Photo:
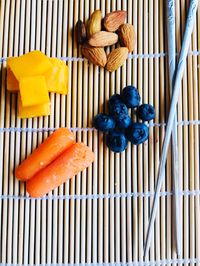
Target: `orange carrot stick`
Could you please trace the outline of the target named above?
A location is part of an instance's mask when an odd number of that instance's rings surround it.
[[[31,197],[35,197],[35,198],[44,196],[44,195],[74,176],[89,166],[94,160],[94,153],[85,144],[81,143],[76,143],[59,156],[57,159],[48,166],[42,170],[31,179],[27,181],[27,187],[26,185],[27,191]]]
[[[20,180],[25,181],[31,178],[32,177],[48,165],[67,149],[75,143],[75,137],[73,133],[67,129],[65,128],[61,128],[57,130],[46,139],[38,148],[34,150],[32,154],[28,156],[28,158],[21,163],[16,169],[16,177]]]

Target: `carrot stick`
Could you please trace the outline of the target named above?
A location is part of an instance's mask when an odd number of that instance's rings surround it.
[[[76,143],[59,156],[57,159],[48,166],[42,170],[31,179],[27,181],[27,191],[30,195],[30,196],[35,198],[44,196],[44,195],[74,176],[89,166],[94,160],[94,153],[85,144],[81,143]]]
[[[38,148],[34,150],[32,154],[17,167],[16,172],[16,177],[20,180],[25,181],[29,179],[39,172],[41,170],[51,163],[54,160],[62,153],[72,145],[75,143],[75,138],[74,134],[67,129],[65,128],[61,128],[57,130],[46,139]]]

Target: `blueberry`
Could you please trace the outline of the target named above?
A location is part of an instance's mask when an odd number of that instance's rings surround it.
[[[121,93],[121,96],[124,102],[128,108],[134,108],[138,106],[139,106],[140,102],[140,96],[138,90],[133,86],[128,86],[124,88]]]
[[[108,109],[109,113],[113,115],[114,116],[118,115],[123,113],[123,114],[127,115],[128,114],[128,110],[125,104],[121,101],[114,101],[112,98],[110,101],[109,99],[108,105]]]
[[[127,109],[125,104],[123,102],[120,95],[119,94],[115,94],[111,96],[108,102],[108,107],[109,113],[115,113],[115,109],[114,111],[115,106],[120,106],[121,110],[123,108],[126,113],[128,113],[128,109]],[[121,112],[121,111],[122,110],[118,111]]]
[[[137,110],[137,114],[138,118],[139,118],[144,121],[149,121],[155,118],[155,111],[153,106],[149,104],[143,104],[139,106]]]
[[[148,139],[149,133],[148,127],[143,123],[132,123],[128,129],[126,131],[126,136],[129,141],[133,144],[138,145],[145,142]]]
[[[114,104],[120,102],[122,102],[122,99],[120,95],[119,94],[115,94],[111,96],[109,100],[109,104]]]
[[[96,115],[93,121],[93,124],[96,129],[102,131],[102,132],[106,132],[114,128],[115,128],[116,123],[115,122],[113,118],[108,115],[104,114],[99,114],[97,115]]]
[[[122,152],[126,149],[127,145],[127,140],[125,136],[122,132],[114,131],[112,131],[108,133],[106,137],[106,143],[108,147],[109,148],[114,152],[119,153],[117,152]]]
[[[109,99],[108,105],[108,109],[110,114],[114,119],[116,122],[116,127],[119,128],[126,128],[130,125],[131,121],[131,119],[128,114],[128,109],[124,103],[122,101],[120,95],[116,94]]]
[[[120,129],[125,129],[129,127],[132,121],[129,115],[121,113],[119,115],[115,115],[114,120],[115,118],[116,123],[116,127]]]
[[[128,114],[128,110],[125,104],[121,102],[116,102],[118,103],[110,104],[109,105],[109,112],[116,122],[116,127],[122,128],[126,128],[130,125],[131,121],[131,119],[129,115]]]

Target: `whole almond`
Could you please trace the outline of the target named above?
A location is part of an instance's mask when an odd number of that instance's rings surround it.
[[[95,65],[100,65],[98,66],[104,67],[106,65],[107,61],[107,57],[105,52],[103,48],[92,47],[86,44],[82,46],[82,55],[92,63]]]
[[[120,25],[124,24],[127,14],[127,12],[125,11],[116,11],[109,13],[105,16],[104,21],[104,26],[107,31],[112,32],[116,31],[119,27]]]
[[[88,42],[91,46],[98,47],[103,47],[107,46],[112,45],[118,42],[118,35],[115,33],[103,31],[101,31],[96,33],[91,36]]]
[[[101,26],[102,14],[100,10],[95,10],[92,14],[90,20],[88,21],[87,28],[87,33],[88,37],[92,36],[95,33],[101,31]]]
[[[123,65],[128,56],[128,48],[124,47],[119,47],[112,51],[108,56],[106,67],[106,71],[107,70],[111,72],[116,70],[121,66]]]
[[[86,28],[84,23],[80,20],[78,20],[76,24],[75,30],[77,43],[79,44],[83,44],[86,40]]]
[[[124,24],[120,26],[118,32],[121,45],[127,47],[129,51],[129,52],[133,52],[135,48],[136,42],[136,34],[134,26],[130,24]]]

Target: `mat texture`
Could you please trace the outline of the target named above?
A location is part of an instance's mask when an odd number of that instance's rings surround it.
[[[143,249],[153,197],[169,104],[168,65],[165,15],[166,11],[164,0],[45,0],[0,0],[0,80],[1,84],[0,95],[0,261],[1,265],[34,264],[68,264],[77,263],[99,265],[105,263],[139,265],[158,265],[184,264],[200,265],[200,208],[199,197],[200,193],[199,164],[200,84],[200,6],[196,18],[194,30],[177,111],[178,117],[179,182],[180,188],[180,216],[183,239],[183,255],[178,259],[175,253],[173,241],[172,192],[171,168],[172,162],[170,149],[167,163],[165,181],[163,185],[149,255],[145,262],[143,258]],[[14,168],[57,127],[70,127],[75,131],[77,139],[89,145],[95,152],[95,163],[88,169],[51,193],[43,199],[33,200],[26,195],[24,184],[17,181],[14,175]],[[6,91],[6,57],[19,55],[38,48],[49,56],[61,58],[68,64],[70,72],[68,97],[51,94],[52,113],[50,117],[21,120],[17,118],[17,96]],[[127,10],[129,23],[134,24],[137,32],[137,47],[134,54],[130,54],[129,58],[124,66],[112,74],[83,60],[74,38],[74,26],[79,17],[86,21],[94,9],[101,9],[104,15],[113,10]],[[103,136],[92,128],[92,119],[94,115],[107,109],[106,102],[113,93],[119,93],[124,86],[134,84],[139,89],[143,103],[150,103],[155,106],[156,112],[155,124],[151,124],[149,141],[137,147],[129,144],[126,152],[116,155],[108,150],[103,141]],[[177,53],[179,53],[182,39],[189,0],[176,0],[176,27]]]

